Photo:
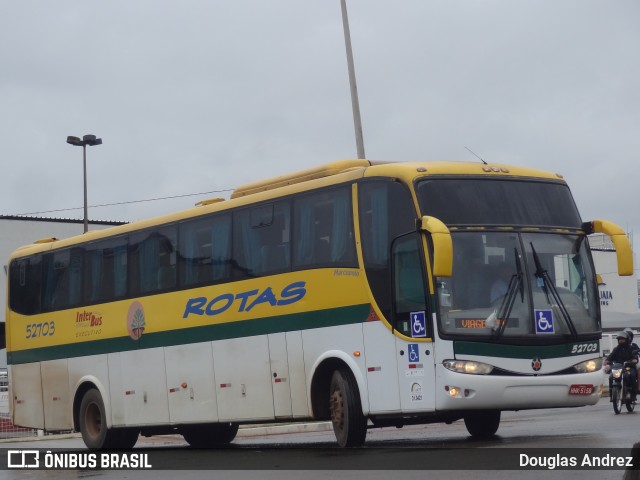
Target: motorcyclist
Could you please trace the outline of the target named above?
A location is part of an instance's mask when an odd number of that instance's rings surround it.
[[[606,358],[606,364],[611,364],[616,363],[623,364],[628,361],[631,361],[635,367],[638,363],[638,353],[632,349],[630,337],[627,332],[624,331],[619,333],[616,337],[618,344]],[[637,386],[637,372],[636,368],[631,368],[632,386],[632,400],[636,402]],[[609,378],[610,390],[610,399],[611,397],[612,377]]]
[[[637,352],[635,353],[639,355],[639,361],[640,359],[640,348],[637,344],[633,342],[634,338],[634,333],[632,329],[628,327],[623,330],[628,334],[630,340],[631,350]],[[636,379],[640,378],[640,363],[639,363],[635,365],[637,366],[636,376]],[[640,394],[640,382],[636,382],[638,383],[638,390]]]
[[[624,329],[624,332],[626,332],[629,338],[629,342],[632,349],[632,350],[636,351],[640,351],[640,347],[635,343],[633,342],[634,338],[634,333],[632,329],[628,327]]]

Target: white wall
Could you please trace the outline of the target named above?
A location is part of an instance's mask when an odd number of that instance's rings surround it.
[[[638,281],[636,275],[620,277],[617,272],[617,261],[616,254],[607,237],[591,236],[589,240],[592,250],[596,272],[601,276],[603,284],[599,285],[600,305],[602,316],[603,329],[608,330],[629,327],[636,328],[640,327],[640,311],[638,303]],[[634,254],[634,268],[636,263]]]

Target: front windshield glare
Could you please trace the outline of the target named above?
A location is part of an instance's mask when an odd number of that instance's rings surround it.
[[[588,259],[584,237],[561,235],[546,235],[526,234],[522,236],[530,272],[534,313],[534,334],[571,334],[573,329],[576,334],[594,333],[599,330],[597,318],[596,295],[593,281],[595,274]]]
[[[438,279],[437,286],[440,310],[440,330],[444,335],[475,336],[486,337],[495,340],[513,337],[544,337],[548,339],[556,335],[578,335],[597,332],[598,328],[596,315],[594,283],[592,270],[581,237],[568,235],[506,233],[502,232],[456,232],[452,234],[454,253],[453,276]]]

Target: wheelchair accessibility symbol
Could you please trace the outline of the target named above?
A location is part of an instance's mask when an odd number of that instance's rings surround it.
[[[536,333],[554,333],[553,314],[552,310],[548,309],[543,310],[535,309],[534,312],[535,317]]]
[[[411,333],[413,338],[420,337],[427,337],[425,311],[419,312],[410,312],[411,322]]]
[[[419,354],[418,344],[417,343],[415,344],[408,344],[408,358],[409,362],[414,363],[419,362],[420,359]]]

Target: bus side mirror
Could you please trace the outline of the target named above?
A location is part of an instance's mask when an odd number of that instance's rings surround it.
[[[615,248],[616,252],[618,267],[618,274],[621,276],[629,276],[633,275],[633,257],[630,243],[626,234],[622,228],[616,224],[612,222],[604,220],[596,220],[589,222],[585,222],[582,226],[583,230],[588,234],[595,233],[603,233],[610,237]]]
[[[428,232],[431,236],[433,244],[433,275],[439,277],[449,277],[452,275],[453,253],[452,242],[450,232],[446,225],[436,217],[428,216],[423,216],[419,221],[418,227],[420,231]]]

